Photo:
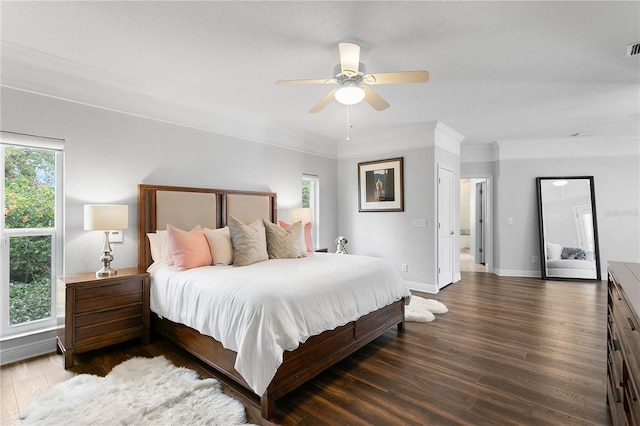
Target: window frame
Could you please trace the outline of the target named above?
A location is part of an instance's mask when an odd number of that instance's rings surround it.
[[[321,227],[320,218],[320,180],[318,175],[304,174],[302,176],[302,182],[309,182],[310,187],[309,196],[309,206],[312,212],[312,238],[315,250],[319,248],[320,225]]]
[[[57,286],[57,278],[63,275],[64,263],[64,153],[64,140],[22,134],[2,131],[0,135],[0,162],[4,171],[5,159],[5,150],[7,146],[47,150],[53,151],[55,160],[55,196],[54,207],[55,211],[54,226],[50,228],[31,228],[5,229],[5,219],[3,214],[0,219],[0,335],[2,340],[54,329],[57,325],[57,316],[64,316],[64,308],[58,313]],[[10,238],[18,237],[45,236],[51,235],[51,312],[49,317],[19,324],[11,325],[9,311],[10,295],[9,291],[10,263]],[[3,183],[0,187],[0,194],[3,200],[3,209],[5,197],[5,185],[3,176]]]

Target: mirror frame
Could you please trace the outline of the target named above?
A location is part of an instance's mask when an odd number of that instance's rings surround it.
[[[583,281],[601,281],[601,272],[599,246],[596,212],[594,181],[594,176],[554,176],[552,177],[537,177],[536,182],[538,202],[539,243],[540,255],[539,259],[541,267],[541,278],[545,280]],[[546,242],[544,236],[544,223],[542,199],[542,182],[551,180],[589,180],[590,195],[594,244],[594,259],[596,263],[596,278],[577,278],[549,276],[547,275],[545,246]]]

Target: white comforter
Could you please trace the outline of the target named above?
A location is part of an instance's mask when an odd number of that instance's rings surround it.
[[[257,395],[262,395],[282,362],[284,351],[295,349],[310,337],[342,325],[409,295],[410,291],[396,270],[386,260],[362,256],[313,253],[305,258],[270,260],[243,267],[223,266],[208,266],[180,272],[175,267],[155,264],[149,268],[152,277],[151,294],[151,309],[160,316],[189,326],[220,341],[224,347],[238,352],[235,367]]]

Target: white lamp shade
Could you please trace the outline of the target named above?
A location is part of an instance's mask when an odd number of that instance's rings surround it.
[[[340,103],[346,105],[352,105],[356,104],[360,102],[364,99],[365,95],[364,91],[361,87],[355,86],[343,86],[337,90],[334,94],[335,99]]]
[[[128,205],[106,205],[84,205],[84,230],[91,230],[110,231],[113,230],[125,230],[128,226]]]
[[[312,212],[311,208],[296,208],[291,210],[291,221],[294,223],[301,221],[304,225],[304,223],[308,223],[312,221]]]

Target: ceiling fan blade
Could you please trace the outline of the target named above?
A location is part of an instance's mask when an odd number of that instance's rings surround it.
[[[339,43],[339,48],[341,69],[342,73],[343,73],[349,76],[354,76],[358,74],[360,54],[360,46],[356,44],[350,43]]]
[[[294,80],[282,80],[274,82],[277,85],[301,85],[324,84],[333,84],[337,83],[336,78],[330,79],[316,79]]]
[[[363,76],[363,81],[370,85],[383,84],[394,84],[427,82],[429,79],[429,73],[426,71],[408,71],[404,72],[394,72],[370,74]]]
[[[320,111],[334,99],[334,93],[335,93],[337,89],[333,89],[318,102],[309,110],[309,113],[316,113]]]
[[[374,108],[378,111],[382,111],[391,105],[386,101],[372,89],[365,85],[361,85],[365,92],[365,96],[364,100]]]

